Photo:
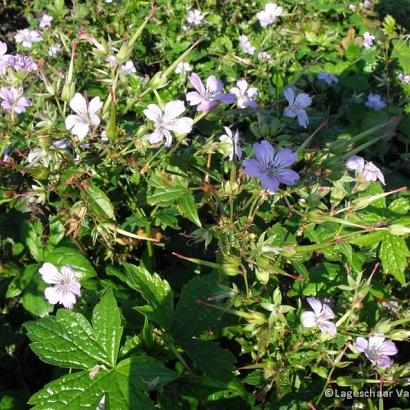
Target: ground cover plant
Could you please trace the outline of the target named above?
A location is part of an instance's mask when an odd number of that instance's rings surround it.
[[[310,0],[252,1],[119,0],[36,0],[2,2],[1,21],[14,18],[0,33],[0,409],[76,410],[85,409],[401,409],[410,407],[408,248],[409,233],[410,47],[405,14],[391,12],[391,2]]]

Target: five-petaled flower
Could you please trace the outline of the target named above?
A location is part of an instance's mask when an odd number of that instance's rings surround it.
[[[277,17],[283,14],[283,8],[273,3],[267,3],[264,10],[256,14],[257,19],[259,20],[262,27],[265,27],[271,24],[275,21]]]
[[[246,108],[256,108],[257,104],[255,100],[258,94],[258,90],[254,87],[250,87],[245,79],[237,80],[237,87],[233,88],[229,91],[237,97],[237,104],[240,109]]]
[[[204,15],[198,10],[196,9],[192,9],[188,11],[187,22],[189,25],[193,26],[197,26],[202,24],[204,19]]]
[[[294,118],[297,117],[298,122],[300,126],[306,128],[309,123],[309,120],[305,109],[311,105],[312,101],[311,97],[305,93],[301,93],[296,96],[293,87],[287,87],[284,91],[284,95],[289,104],[289,106],[285,108],[284,113],[286,117]]]
[[[276,154],[274,148],[268,141],[264,140],[259,143],[255,143],[253,146],[254,153],[256,159],[249,159],[244,161],[243,165],[245,168],[245,174],[250,177],[261,177],[261,184],[264,189],[268,190],[270,194],[274,194],[278,189],[280,183],[287,185],[294,185],[299,178],[298,173],[288,168],[296,161],[297,155],[296,153],[287,148],[281,149]]]
[[[363,157],[353,155],[346,160],[345,164],[348,169],[353,170],[366,182],[370,182],[378,180],[385,186],[385,180],[383,175],[381,171],[374,163],[370,161],[366,161]]]
[[[377,112],[382,110],[386,105],[382,99],[381,95],[374,93],[370,93],[368,96],[366,103],[365,101],[365,106],[370,109],[372,109]]]
[[[66,129],[71,131],[72,134],[76,136],[81,142],[90,131],[90,126],[97,126],[101,123],[98,114],[103,105],[103,103],[99,97],[94,97],[88,104],[84,97],[80,93],[76,93],[70,101],[70,108],[77,114],[68,116],[65,121]]]
[[[51,23],[53,19],[53,17],[49,15],[45,14],[41,17],[41,19],[39,25],[40,28],[44,28],[52,26],[51,25]]]
[[[4,87],[0,89],[0,99],[2,99],[1,106],[3,109],[17,113],[17,114],[25,112],[26,108],[32,105],[31,101],[25,97],[22,96],[22,91],[14,87]]]
[[[76,274],[69,265],[62,266],[60,270],[53,264],[46,262],[42,266],[39,271],[43,280],[48,284],[53,285],[45,288],[44,295],[50,304],[61,304],[68,309],[72,309],[76,301],[76,295],[80,297],[81,293],[80,288],[81,286],[77,279]]]
[[[225,134],[219,137],[219,139],[222,144],[221,150],[225,155],[229,156],[229,158],[232,162],[234,155],[240,160],[242,156],[242,150],[239,144],[239,133],[237,129],[234,135],[229,127],[224,126]]]
[[[123,64],[122,64],[120,68],[121,72],[125,75],[130,75],[136,73],[136,69],[134,63],[130,60],[128,61],[127,61]]]
[[[331,320],[335,319],[335,315],[327,303],[322,303],[315,298],[310,297],[306,299],[313,310],[314,311],[306,311],[302,313],[301,318],[302,323],[304,327],[308,328],[313,327],[318,327],[322,333],[328,333],[334,337],[336,335],[337,331],[335,324]]]
[[[228,104],[232,104],[236,99],[236,95],[229,93],[224,93],[223,90],[224,85],[222,81],[216,79],[216,77],[212,75],[206,79],[206,86],[205,88],[200,78],[196,73],[192,73],[189,79],[192,85],[197,90],[195,91],[188,92],[186,96],[187,100],[191,106],[198,105],[197,110],[201,112],[208,112],[222,102]]]
[[[395,344],[391,340],[386,340],[386,336],[382,334],[378,334],[371,336],[367,340],[362,337],[357,337],[354,346],[359,352],[364,353],[370,362],[378,367],[383,368],[387,368],[391,366],[393,361],[389,356],[397,354],[398,350]]]
[[[179,62],[175,70],[175,73],[180,74],[185,74],[188,72],[192,71],[192,65],[186,62],[180,61],[182,62]]]
[[[317,76],[318,79],[324,82],[329,85],[330,85],[333,83],[337,84],[338,82],[338,78],[334,75],[330,74],[326,72],[320,72]]]
[[[22,43],[23,47],[27,48],[31,48],[33,43],[39,42],[43,39],[40,33],[34,30],[32,31],[28,29],[24,29],[17,31],[17,34],[15,35],[15,39],[17,43]]]
[[[172,136],[171,131],[180,134],[187,134],[191,132],[194,123],[192,119],[187,117],[177,118],[186,110],[183,101],[178,100],[166,103],[164,113],[159,106],[155,104],[149,104],[147,109],[143,111],[146,117],[150,120],[154,122],[155,126],[154,132],[148,135],[148,141],[152,144],[156,144],[162,142],[165,138],[165,147],[170,147],[172,143]]]
[[[369,48],[373,46],[375,40],[375,36],[371,35],[369,32],[365,32],[363,35],[363,45],[365,48]]]

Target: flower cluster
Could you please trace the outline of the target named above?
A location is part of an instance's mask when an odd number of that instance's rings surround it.
[[[349,170],[353,170],[359,177],[359,181],[363,179],[363,182],[370,182],[378,180],[385,186],[385,180],[383,175],[379,168],[370,161],[367,161],[362,157],[354,155],[350,157],[346,160],[346,166]]]

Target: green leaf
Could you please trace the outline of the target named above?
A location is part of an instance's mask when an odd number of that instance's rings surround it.
[[[153,205],[167,205],[175,203],[179,199],[184,197],[187,193],[187,189],[183,187],[162,187],[156,189],[151,193],[147,196],[147,200],[148,204]]]
[[[198,215],[198,212],[196,208],[195,201],[193,195],[190,191],[187,191],[185,195],[181,198],[178,201],[178,202],[177,206],[182,215],[184,216],[199,227],[202,227],[202,225]]]
[[[401,196],[403,197],[398,198],[391,203],[388,207],[389,210],[396,213],[404,215],[408,213],[410,209],[410,198],[406,196]]]
[[[111,365],[108,355],[95,336],[92,328],[83,315],[64,309],[59,309],[56,315],[41,319],[34,322],[27,322],[24,325],[27,330],[29,339],[33,342],[30,345],[31,349],[38,355],[40,359],[47,363],[66,368],[83,369],[90,369],[98,364]]]
[[[7,290],[6,298],[12,298],[18,296],[28,287],[36,273],[39,274],[38,272],[40,265],[38,264],[31,264],[27,265],[23,271],[18,273],[14,279],[10,283]]]
[[[117,361],[118,353],[120,346],[121,339],[123,331],[123,327],[121,327],[121,316],[112,289],[109,289],[95,308],[93,312],[92,323],[95,336],[106,352],[111,365],[114,366]]]
[[[130,287],[138,291],[143,297],[147,301],[148,305],[136,308],[136,309],[147,317],[161,326],[166,330],[170,328],[173,320],[174,307],[173,302],[174,296],[171,288],[168,282],[155,273],[151,275],[143,266],[137,267],[131,264],[124,264],[127,274],[127,282]]]
[[[75,272],[78,279],[81,280],[88,279],[96,276],[97,274],[93,266],[88,260],[79,250],[75,248],[65,247],[58,247],[49,252],[45,256],[44,261],[49,262],[60,268],[65,265],[71,266]]]
[[[49,303],[47,301],[42,294],[37,293],[33,293],[29,291],[23,294],[22,299],[22,304],[25,309],[30,313],[35,316],[40,317],[45,317],[53,310],[53,306]]]
[[[113,206],[111,202],[105,193],[99,188],[93,185],[91,185],[84,190],[87,201],[92,211],[99,217],[103,219],[115,220],[114,210]]]
[[[406,284],[405,274],[404,273],[407,266],[407,258],[410,254],[405,239],[401,236],[395,236],[385,231],[379,254],[384,271],[393,275],[402,285]]]
[[[32,224],[26,221],[24,221],[21,226],[20,233],[22,242],[28,247],[33,258],[38,262],[43,262],[43,246],[41,238],[43,227],[40,221],[37,221]]]
[[[355,237],[349,240],[349,243],[360,246],[373,246],[377,244],[382,240],[384,236],[384,232],[380,231],[376,231]]]
[[[179,339],[187,339],[204,331],[216,326],[220,323],[221,312],[215,309],[200,304],[196,301],[201,300],[207,301],[209,297],[219,293],[220,289],[218,283],[212,275],[196,276],[183,287],[175,313],[174,321],[171,330],[176,340]]]
[[[196,365],[199,368],[209,376],[223,381],[227,381],[233,378],[233,374],[235,358],[230,352],[220,347],[214,343],[192,339],[179,340],[179,343],[184,349],[186,353]]]

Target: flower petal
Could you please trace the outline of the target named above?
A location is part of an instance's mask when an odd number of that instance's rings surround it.
[[[175,100],[177,101],[171,101],[166,104],[163,118],[164,122],[174,119],[181,115],[185,110],[185,106],[183,101],[179,100]]]
[[[55,287],[49,287],[45,289],[44,294],[45,297],[49,303],[54,305],[61,302],[60,301],[61,293],[57,291],[57,288]]]
[[[147,108],[143,112],[146,117],[150,120],[157,124],[161,121],[163,115],[161,110],[159,106],[155,104],[149,104]]]
[[[319,316],[322,311],[322,304],[318,299],[311,297],[309,297],[308,296],[307,301],[313,310],[316,316]]]
[[[355,341],[355,347],[359,352],[363,352],[367,350],[368,348],[368,341],[362,337],[357,337]]]
[[[206,81],[206,89],[211,92],[214,93],[216,93],[222,91],[224,85],[222,81],[218,80],[214,75],[212,75],[208,77]]]
[[[258,177],[262,176],[263,172],[261,168],[260,164],[257,160],[253,159],[243,160],[243,165],[245,169],[245,174],[250,177]]]
[[[267,189],[271,195],[272,194],[274,193],[278,190],[279,186],[279,181],[277,177],[268,175],[266,174],[262,174],[261,180],[261,184],[262,188]]]
[[[61,275],[59,271],[56,266],[50,263],[46,262],[45,262],[39,270],[39,272],[41,275],[43,281],[49,284],[57,284],[61,278]]]
[[[309,328],[315,326],[316,326],[316,317],[314,313],[310,311],[307,311],[302,313],[301,318],[302,325],[307,328]]]
[[[266,167],[269,163],[273,161],[275,153],[273,146],[268,142],[268,141],[264,140],[259,143],[255,143],[253,146],[254,153],[256,158],[263,167]]]
[[[289,104],[293,104],[295,100],[295,95],[294,91],[292,87],[288,87],[284,89],[283,93],[286,99],[289,103]]]
[[[69,104],[72,110],[83,117],[88,115],[87,104],[85,99],[80,93],[76,93],[72,99],[71,99]]]
[[[175,132],[181,134],[187,134],[191,132],[194,123],[193,119],[187,117],[183,117],[174,121],[171,125],[166,127],[167,129]]]
[[[193,87],[197,90],[199,94],[204,95],[205,93],[205,89],[202,82],[200,78],[197,73],[193,73],[189,76],[189,80]]]

